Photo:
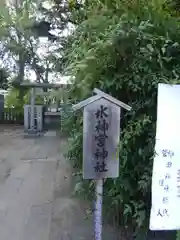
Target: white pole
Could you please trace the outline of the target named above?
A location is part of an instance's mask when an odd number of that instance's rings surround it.
[[[98,179],[100,180],[96,180],[96,193],[95,210],[95,240],[102,240],[102,208],[103,192],[103,179]]]

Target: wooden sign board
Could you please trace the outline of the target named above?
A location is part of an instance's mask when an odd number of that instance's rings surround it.
[[[83,179],[88,179],[117,178],[119,175],[119,156],[117,152],[119,142],[120,132],[120,107],[104,98],[100,98],[84,107],[84,112],[83,135]]]

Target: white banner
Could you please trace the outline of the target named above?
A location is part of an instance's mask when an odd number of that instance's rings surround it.
[[[156,133],[156,139],[155,150],[156,154],[154,160],[153,168],[152,185],[152,203],[150,221],[150,230],[173,230],[180,229],[180,85],[159,84],[158,87],[157,120]]]

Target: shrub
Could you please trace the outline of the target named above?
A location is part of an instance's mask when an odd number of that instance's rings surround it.
[[[164,10],[161,4],[155,5],[154,1],[134,1],[128,4],[118,1],[112,1],[108,7],[100,1],[92,3],[87,9],[86,19],[80,23],[73,35],[69,37],[69,44],[66,50],[66,72],[75,77],[74,84],[71,95],[75,101],[79,101],[87,97],[91,94],[93,88],[96,87],[126,103],[133,107],[131,112],[122,112],[121,125],[121,137],[119,145],[120,171],[120,178],[107,180],[104,185],[104,205],[110,216],[113,216],[116,221],[124,226],[130,226],[146,228],[148,222],[150,207],[151,178],[155,139],[157,92],[158,83],[179,83],[180,67],[179,57],[180,47],[180,26],[177,18],[171,16],[170,11]],[[68,128],[70,132],[70,142],[68,156],[69,160],[73,163],[74,168],[79,176],[78,181],[78,191],[84,194],[88,197],[92,197],[94,181],[82,181],[82,115],[74,116],[68,124]]]

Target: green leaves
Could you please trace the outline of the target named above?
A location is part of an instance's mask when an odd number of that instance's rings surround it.
[[[88,6],[88,14],[86,18],[77,28],[70,40],[65,52],[66,60],[67,72],[75,77],[75,85],[76,91],[72,92],[71,97],[77,101],[88,96],[93,88],[97,87],[132,106],[132,111],[128,113],[122,113],[121,124],[121,139],[118,147],[120,162],[120,175],[118,179],[114,180],[109,179],[105,182],[104,189],[104,207],[109,210],[114,209],[113,214],[121,219],[119,223],[124,226],[128,225],[146,229],[148,225],[147,221],[149,216],[152,166],[154,151],[156,120],[157,94],[157,87],[158,83],[180,83],[180,65],[179,58],[180,26],[178,20],[170,16],[169,12],[164,12],[160,2],[152,1],[135,1],[130,2],[128,1],[121,1],[121,5],[117,0],[112,4],[101,1]],[[72,117],[72,121],[68,126],[69,132],[71,128],[72,143],[69,152],[69,160],[73,163],[75,167],[74,171],[81,171],[82,167],[82,124],[76,117]],[[84,195],[89,195],[90,188],[86,185],[87,189],[84,189]]]
[[[176,236],[176,240],[180,240],[180,231],[177,231]]]

